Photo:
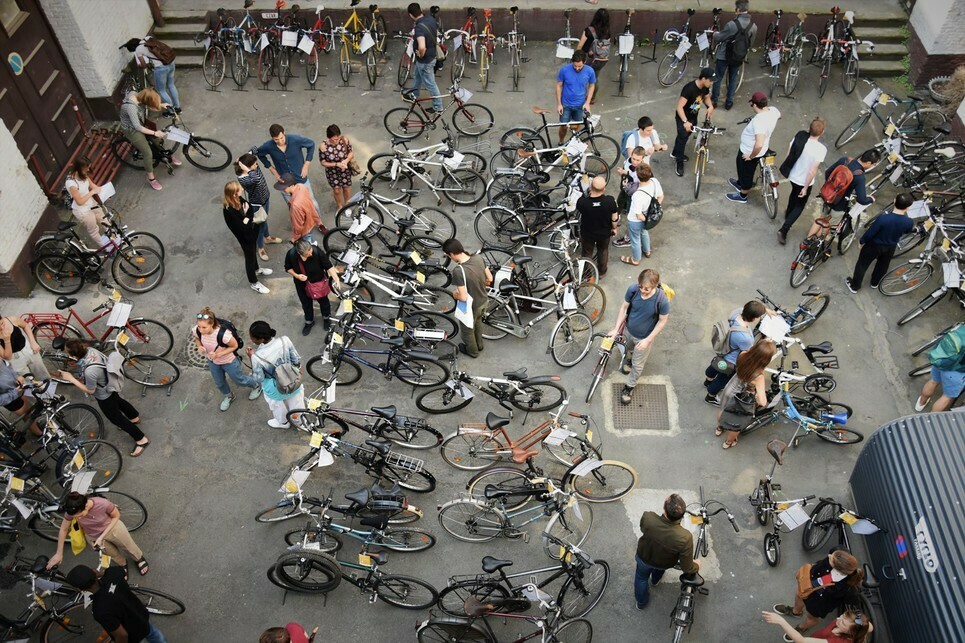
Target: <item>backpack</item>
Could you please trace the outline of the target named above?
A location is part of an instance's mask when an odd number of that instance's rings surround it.
[[[734,21],[737,28],[737,32],[731,40],[726,44],[726,58],[728,65],[738,65],[744,62],[750,47],[750,43],[749,32],[753,24],[750,20],[746,29],[741,29],[740,22],[736,17]]]
[[[301,374],[298,367],[297,367],[289,361],[287,352],[290,346],[290,344],[285,337],[281,338],[283,347],[285,351],[285,355],[281,364],[273,366],[273,373],[271,377],[275,382],[275,386],[278,392],[284,395],[288,395],[295,392],[302,385],[301,380]],[[267,363],[262,357],[258,358]]]
[[[802,130],[797,133],[793,139],[787,157],[778,169],[784,178],[788,178],[794,166],[800,158],[803,152],[804,147],[810,135],[808,131]]]
[[[224,319],[216,318],[218,325],[218,330],[216,336],[217,347],[227,347],[228,345],[224,338],[225,334],[225,330],[229,330],[235,338],[237,342],[237,346],[233,352],[236,356],[244,345],[244,340],[242,339],[233,323]],[[199,330],[195,326],[195,333],[199,341],[201,340],[201,335]]]
[[[118,352],[113,352],[107,356],[100,352],[95,350],[96,356],[99,356],[97,361],[92,361],[88,366],[97,366],[105,370],[106,382],[105,389],[110,393],[120,393],[123,389],[125,377],[123,365],[124,357]]]
[[[744,332],[745,329],[739,325],[732,325],[730,317],[716,321],[712,328],[710,336],[711,346],[717,356],[721,357],[729,353],[733,350],[730,343],[731,334],[734,332]]]
[[[606,60],[610,57],[611,42],[609,38],[602,39],[597,36],[594,27],[587,27],[594,37],[592,44],[587,56],[593,60]]]
[[[173,49],[165,43],[155,38],[151,37],[144,40],[144,44],[154,57],[160,61],[164,65],[170,64],[175,61],[176,55]]]
[[[854,174],[848,165],[852,160],[849,156],[847,161],[834,169],[827,178],[820,191],[821,198],[829,205],[834,205],[845,195],[854,179]]]
[[[631,137],[635,137],[638,147],[640,143],[639,130],[635,128],[636,129],[627,130],[622,133],[620,144],[621,152],[625,160],[629,158],[626,151],[628,146],[627,144]]]
[[[928,354],[931,365],[940,370],[948,371],[965,372],[965,326],[960,326],[945,334],[942,339]]]

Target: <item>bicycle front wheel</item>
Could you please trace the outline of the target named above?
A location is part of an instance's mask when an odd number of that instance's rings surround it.
[[[553,560],[561,560],[566,554],[565,548],[554,544],[550,536],[572,545],[579,546],[585,541],[592,527],[593,519],[592,509],[589,504],[573,499],[563,510],[554,514],[548,523],[542,538],[544,553]]]
[[[879,284],[879,290],[883,295],[893,296],[910,292],[925,284],[934,272],[934,268],[931,263],[920,259],[916,259],[900,265],[884,276]]]
[[[464,135],[476,137],[481,136],[489,132],[492,128],[494,124],[494,116],[490,109],[480,104],[466,103],[457,108],[453,114],[452,119],[452,123],[456,130]]]
[[[225,73],[225,59],[223,50],[219,47],[215,46],[210,46],[205,54],[203,61],[202,71],[205,80],[210,87],[215,88],[219,86],[224,79]]]
[[[452,466],[462,470],[477,471],[485,469],[502,460],[503,456],[500,451],[507,450],[505,446],[489,432],[457,432],[445,439],[441,446],[441,454],[443,459]]]
[[[400,575],[383,575],[375,589],[378,597],[391,605],[404,609],[417,610],[427,609],[435,605],[438,600],[438,594],[434,587],[425,581],[412,577]]]
[[[822,66],[819,84],[819,96],[823,97],[827,88],[829,80],[832,61],[830,57],[824,59]]]
[[[694,199],[698,199],[702,181],[702,177],[706,163],[707,152],[705,148],[700,148],[695,155],[695,163],[694,168],[695,174],[694,195]]]
[[[447,386],[441,386],[424,392],[416,398],[416,406],[422,411],[433,414],[441,414],[455,412],[465,407],[471,402],[472,398],[464,398],[460,396]]]
[[[473,223],[475,234],[484,247],[493,248],[512,248],[516,245],[511,238],[518,233],[526,231],[526,227],[521,217],[515,211],[499,206],[491,206],[480,209],[476,214]]]
[[[92,487],[107,486],[116,479],[122,468],[122,457],[120,451],[111,443],[101,440],[83,440],[66,449],[58,459],[55,470],[57,481],[63,487],[79,473],[83,471],[91,471],[95,474],[91,483]]]
[[[274,73],[275,54],[273,46],[266,46],[259,52],[257,70],[259,81],[266,87],[268,86]]]
[[[164,358],[151,355],[130,355],[123,363],[124,374],[126,378],[144,386],[161,388],[173,385],[180,378],[180,370],[174,363]]]
[[[678,58],[673,51],[667,54],[661,61],[658,67],[658,82],[663,86],[667,87],[671,86],[680,80],[684,74],[687,66],[688,56],[686,55],[682,58]]]
[[[105,436],[105,428],[103,419],[99,413],[89,405],[77,403],[73,403],[65,406],[53,416],[53,420],[62,431],[73,439],[102,440]]]
[[[622,462],[610,460],[602,460],[598,466],[586,474],[578,476],[572,473],[576,465],[565,475],[567,485],[579,497],[590,502],[610,502],[622,498],[634,488],[637,480],[637,475],[633,468]]]
[[[178,615],[184,613],[186,608],[184,603],[180,600],[170,595],[160,591],[143,587],[132,585],[130,589],[138,598],[145,607],[149,613],[160,615]]]
[[[343,355],[337,358],[337,365],[334,359],[326,362],[321,355],[316,355],[307,362],[306,369],[311,376],[319,382],[328,383],[334,380],[338,386],[347,386],[353,384],[361,379],[362,373],[360,366],[350,357]]]
[[[608,562],[597,559],[591,567],[575,570],[564,583],[558,596],[557,601],[563,618],[568,619],[581,617],[587,614],[598,604],[608,585],[610,574]]]
[[[922,107],[905,114],[897,123],[897,127],[903,138],[903,142],[910,148],[918,148],[930,141],[935,134],[933,128],[948,123],[949,119],[944,110],[939,107]]]
[[[522,392],[514,391],[510,396],[509,401],[511,405],[520,410],[528,412],[540,412],[547,411],[557,408],[567,396],[567,392],[565,388],[554,381],[545,382],[522,385]]]
[[[618,141],[604,134],[594,134],[585,138],[585,142],[589,145],[592,150],[592,154],[600,158],[606,163],[606,167],[597,169],[594,175],[603,175],[605,170],[607,175],[610,167],[619,167],[619,164],[622,152]],[[586,172],[590,172],[589,167]]]
[[[799,51],[795,56],[794,54],[788,62],[784,85],[785,93],[789,98],[797,86],[800,75],[802,56],[802,52]]]
[[[112,277],[119,287],[133,293],[142,293],[147,292],[157,287],[163,278],[165,270],[163,258],[155,251],[149,248],[135,247],[118,250],[112,263],[111,268]]]
[[[388,111],[383,119],[383,123],[386,129],[392,136],[408,140],[416,138],[423,133],[426,123],[420,114],[409,107],[398,107]]]
[[[105,498],[114,504],[119,510],[128,531],[132,532],[137,530],[145,524],[148,518],[148,513],[144,504],[136,498],[128,494],[116,491],[111,490],[107,491],[99,492],[95,495]]]
[[[59,610],[59,617],[50,619],[45,623],[39,639],[45,643],[61,643],[97,640],[99,635],[104,632],[104,627],[95,621],[92,610],[85,606],[82,601],[63,610]]]
[[[853,243],[861,226],[861,220],[862,214],[859,213],[853,220],[850,216],[846,216],[843,226],[838,235],[838,239],[837,246],[839,255],[843,255],[849,250]]]
[[[125,347],[140,355],[151,355],[159,357],[165,357],[173,347],[173,335],[169,328],[160,322],[145,318],[129,320],[125,332],[128,337]]]
[[[837,518],[839,506],[836,502],[820,501],[811,512],[810,518],[805,524],[802,535],[802,545],[805,551],[810,552],[821,549],[830,537],[832,531],[837,525]]]
[[[827,308],[830,302],[830,298],[824,293],[807,297],[799,305],[799,310],[792,315],[790,334],[794,335],[811,326],[823,313]]]
[[[852,140],[869,121],[871,116],[870,110],[863,110],[864,112],[855,118],[838,136],[835,142],[835,147],[840,148]]]
[[[404,88],[406,83],[410,77],[413,65],[413,61],[412,57],[409,53],[408,48],[405,48],[402,55],[400,57],[397,75],[397,80],[399,88]]]
[[[444,505],[439,511],[438,517],[442,528],[457,539],[467,542],[486,542],[494,539],[502,533],[506,518],[502,512],[483,501],[465,499],[452,501]]]
[[[192,136],[189,143],[183,147],[183,152],[186,159],[193,166],[204,171],[212,172],[219,171],[225,168],[231,163],[232,157],[230,149],[219,141],[209,138]]]
[[[249,66],[247,53],[242,46],[236,45],[232,47],[231,70],[232,78],[238,87],[243,87],[246,82],[249,75]]]
[[[459,168],[454,170],[447,170],[442,178],[441,187],[446,198],[454,204],[467,206],[479,203],[484,197],[486,193],[486,181],[479,173],[467,168]]]
[[[573,312],[566,315],[559,320],[551,333],[549,345],[554,360],[559,366],[568,367],[579,363],[588,352],[592,341],[593,323],[589,316],[581,312]]]
[[[853,56],[850,56],[845,64],[841,80],[842,89],[846,95],[850,95],[856,88],[860,73],[859,68],[859,60]]]
[[[896,322],[898,326],[905,325],[919,316],[944,299],[947,292],[943,289],[938,289],[927,296],[912,309],[904,315]]]
[[[35,261],[33,269],[34,276],[38,283],[45,289],[58,295],[69,295],[77,292],[84,286],[86,269],[72,257],[60,254],[43,256]]]
[[[419,493],[428,493],[434,490],[436,486],[436,481],[433,475],[427,471],[423,470],[413,470],[396,465],[386,463],[382,465],[381,473],[381,477],[392,483],[396,483],[403,488]]]
[[[447,381],[450,375],[448,367],[443,363],[427,359],[406,356],[401,358],[396,364],[393,370],[394,375],[404,382],[417,387],[428,387],[437,386]]]
[[[351,71],[351,58],[348,41],[343,35],[342,44],[339,53],[339,72],[343,82],[348,84]]]
[[[552,635],[552,640],[558,643],[589,643],[592,641],[593,631],[592,624],[587,619],[575,619],[564,622]]]
[[[374,88],[377,80],[378,72],[375,47],[373,47],[366,52],[365,57],[366,74],[370,84],[370,88]]]

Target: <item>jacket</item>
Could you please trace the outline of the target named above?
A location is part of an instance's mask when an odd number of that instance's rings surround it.
[[[724,45],[735,37],[738,31],[735,20],[740,22],[742,28],[748,30],[748,34],[749,42],[753,43],[757,30],[756,25],[752,24],[752,19],[749,14],[745,13],[737,16],[733,19],[728,21],[721,29],[713,34],[713,45],[715,46],[719,44]],[[727,61],[727,50],[726,46],[719,46],[716,51],[715,60]]]
[[[699,569],[693,558],[693,535],[677,522],[673,522],[664,516],[651,512],[645,512],[640,521],[640,527],[643,534],[638,540],[637,556],[647,564],[660,569],[666,569],[679,565],[684,574],[696,573]]]
[[[228,228],[236,238],[240,244],[245,245],[256,243],[259,232],[260,224],[253,223],[253,215],[261,207],[255,204],[249,204],[249,208],[247,214],[243,210],[244,205],[249,203],[244,199],[241,199],[242,209],[236,209],[230,206],[224,206],[223,211],[224,221]],[[242,223],[246,217],[249,223]]]

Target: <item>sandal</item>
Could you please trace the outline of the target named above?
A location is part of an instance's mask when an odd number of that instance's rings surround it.
[[[652,252],[645,252],[644,255],[644,257],[648,258],[651,257]]]
[[[716,437],[720,437],[723,433],[724,431],[721,427],[717,427],[715,430],[715,435]]]
[[[621,256],[620,261],[626,264],[634,266],[639,266],[639,262],[634,262],[631,257],[625,256]]]
[[[269,260],[269,256],[265,250],[264,249],[260,249],[259,248],[258,253],[259,258],[263,261],[267,261]]]
[[[135,444],[135,448],[130,454],[131,457],[136,458],[141,456],[146,448],[152,443],[149,441],[143,444]]]
[[[738,440],[733,440],[735,441],[726,441],[722,444],[722,448],[724,449],[728,449],[734,447],[736,447]]]
[[[140,575],[142,576],[146,575],[149,571],[149,567],[148,563],[143,556],[139,559],[135,563]]]

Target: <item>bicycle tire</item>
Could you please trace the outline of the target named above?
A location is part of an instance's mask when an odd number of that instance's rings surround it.
[[[281,501],[272,506],[257,513],[255,517],[255,521],[261,523],[269,523],[280,522],[305,515],[298,510],[298,504],[295,499],[289,498]],[[314,506],[313,502],[307,502],[307,504]],[[299,410],[303,413],[307,412],[304,410]]]
[[[514,47],[511,55],[512,77],[513,90],[517,92],[519,88],[520,72],[520,64],[521,64],[519,51]]]
[[[621,55],[621,64],[618,82],[618,94],[623,97],[628,73],[628,65],[629,55]]]
[[[548,452],[559,462],[568,467],[578,460],[587,457],[598,460],[603,460],[602,455],[599,450],[595,447],[586,439],[575,436],[569,436],[561,443],[557,445],[543,444],[542,449]]]
[[[501,489],[510,489],[514,491],[521,491],[528,488],[533,489],[532,495],[515,495],[504,498],[503,509],[508,512],[515,511],[525,505],[542,492],[543,486],[534,487],[527,472],[513,467],[493,467],[477,474],[472,477],[466,487],[468,494],[477,499],[484,499],[484,490],[489,484]]]
[[[573,619],[562,623],[553,633],[550,640],[556,643],[589,643],[592,641],[593,629],[591,622],[585,619]]]
[[[393,373],[399,380],[416,387],[435,387],[447,381],[450,376],[449,368],[442,362],[410,356],[404,356],[393,366]]]
[[[563,386],[553,381],[533,383],[521,385],[522,393],[514,391],[509,397],[509,402],[513,407],[526,412],[543,412],[557,408],[567,396],[567,391]]]
[[[413,236],[406,242],[406,246],[414,244],[417,240],[435,251],[441,251],[442,244],[448,239],[454,237],[456,232],[456,224],[452,217],[438,208],[425,206],[417,209],[413,212],[414,225],[410,226],[409,231]],[[440,261],[448,261],[444,256],[440,256]],[[425,239],[431,239],[434,243],[427,243]]]
[[[192,135],[188,144],[183,147],[183,152],[186,159],[193,166],[204,171],[213,172],[223,170],[232,162],[232,155],[230,149],[220,141],[205,137],[196,137]]]
[[[472,103],[464,103],[457,107],[452,116],[452,124],[458,132],[467,136],[478,137],[487,133],[491,130],[495,123],[494,115],[490,109],[483,105]]]
[[[180,378],[180,369],[172,362],[164,358],[151,355],[130,355],[123,361],[124,376],[134,382],[150,388],[161,388],[173,385]]]
[[[841,79],[841,85],[845,94],[849,95],[853,93],[860,77],[860,67],[858,59],[851,55],[845,63]]]
[[[419,329],[438,330],[445,332],[447,338],[457,337],[459,331],[457,323],[450,316],[440,313],[429,311],[418,311],[414,310],[405,314],[407,327]]]
[[[809,255],[809,248],[806,247],[801,249],[796,259],[792,262],[789,283],[792,288],[796,288],[802,285],[806,281],[814,267],[811,262],[812,261]]]
[[[609,360],[610,355],[609,351],[601,356],[596,365],[593,372],[590,385],[585,398],[585,403],[589,404],[592,400],[593,396],[599,385],[605,376],[606,372],[606,365]]]
[[[699,194],[702,181],[702,177],[706,162],[707,153],[705,148],[700,148],[696,154],[694,170],[695,172],[694,199],[699,198]]]
[[[878,288],[881,293],[888,296],[894,296],[913,291],[926,283],[935,271],[931,263],[920,259],[915,259],[898,266],[885,275],[879,283]]]
[[[665,87],[670,87],[680,80],[684,74],[687,66],[688,56],[685,54],[683,58],[677,58],[675,51],[671,51],[662,59],[658,66],[657,75],[658,82]]]
[[[325,251],[331,258],[331,260],[337,267],[343,265],[340,261],[341,256],[347,249],[352,248],[356,249],[362,254],[371,256],[373,253],[373,246],[371,241],[363,235],[349,235],[348,232],[351,226],[339,226],[330,229],[324,236],[322,241],[322,245]]]
[[[287,88],[288,82],[292,76],[291,69],[291,48],[282,46],[276,57],[276,63],[278,67],[277,76],[279,83],[283,89]]]
[[[821,439],[834,444],[857,444],[864,440],[864,435],[859,432],[841,425],[834,424],[823,430],[814,432]],[[853,412],[849,406],[840,403],[828,402],[814,409],[820,414],[832,414],[844,411],[850,419]]]
[[[464,612],[460,618],[441,618],[433,617],[420,624],[417,629],[417,639],[419,643],[498,643],[481,624],[466,619]]]
[[[34,336],[41,348],[41,357],[49,373],[54,373],[60,370],[75,370],[77,362],[63,351],[54,349],[52,345],[53,340],[62,337],[66,340],[73,339],[81,339],[80,331],[65,323],[56,321],[42,321],[34,324]]]
[[[775,567],[780,563],[781,557],[780,542],[777,536],[772,533],[765,533],[764,538],[764,556],[765,560],[770,567]]]
[[[776,218],[778,207],[778,195],[777,188],[770,185],[770,180],[766,184],[762,184],[761,190],[765,209],[769,219],[773,220]],[[769,179],[775,178],[765,173],[765,177]]]
[[[822,548],[831,536],[831,531],[839,526],[838,519],[840,505],[833,501],[821,500],[813,509],[808,520],[805,524],[802,535],[802,547],[808,553]]]
[[[455,412],[467,406],[473,398],[465,399],[456,394],[447,386],[441,386],[426,391],[419,395],[415,401],[417,408],[427,413],[434,414],[442,414]]]
[[[480,83],[484,92],[487,88],[489,83],[490,61],[491,58],[488,46],[484,42],[480,48],[480,53],[479,57],[480,63]]]
[[[173,347],[174,339],[173,334],[169,328],[161,322],[146,318],[138,318],[128,320],[125,334],[129,337],[124,346],[140,355],[150,355],[161,357],[167,356]]]
[[[852,221],[851,215],[846,216],[841,232],[838,234],[837,247],[839,255],[844,255],[852,246],[859,230],[861,226],[861,219],[862,215],[860,212]]]
[[[318,59],[318,46],[314,44],[311,51],[306,57],[305,64],[306,80],[313,89],[317,81],[319,68]]]
[[[58,542],[60,530],[64,517],[59,514],[43,513],[45,514],[35,513],[30,518],[27,524],[28,529],[41,539],[51,542]]]
[[[601,460],[602,465],[585,475],[577,477],[571,471],[580,464],[574,465],[564,476],[564,484],[574,492],[578,497],[591,502],[611,502],[622,498],[635,488],[637,480],[637,474],[631,466],[622,462],[611,460]]]
[[[376,52],[374,46],[365,53],[365,64],[367,77],[370,85],[370,90],[375,88],[378,76],[378,69],[376,57]]]
[[[383,124],[386,129],[392,136],[408,140],[414,139],[421,135],[425,129],[426,123],[422,116],[411,107],[400,107],[389,110],[383,118]]]
[[[458,84],[462,79],[465,71],[466,61],[466,55],[465,46],[463,45],[457,47],[453,53],[453,61],[450,72],[450,79],[453,84]]]
[[[348,84],[351,72],[351,56],[348,42],[345,36],[342,37],[342,43],[339,52],[339,73],[343,83]]]
[[[444,196],[455,205],[469,206],[479,203],[486,195],[486,182],[482,175],[468,168],[458,168],[454,170],[445,170],[441,182]]]
[[[275,53],[272,45],[264,47],[259,53],[257,67],[259,80],[266,89],[274,74]]]
[[[565,619],[571,619],[585,616],[597,606],[608,586],[610,575],[610,568],[607,562],[603,560],[595,560],[593,565],[586,569],[582,569],[569,577],[563,584],[557,598],[557,603],[561,611],[561,616]]]
[[[123,459],[119,450],[112,443],[101,440],[83,440],[76,442],[59,456],[55,468],[55,474],[58,484],[62,487],[78,473],[82,471],[93,471],[95,475],[91,482],[91,488],[107,486],[117,478],[121,471],[123,464]],[[81,455],[82,461],[75,460],[77,453]]]
[[[922,227],[916,227],[913,231],[901,236],[894,254],[895,257],[903,255],[917,247],[927,238],[928,234]]]
[[[474,432],[454,433],[445,438],[440,446],[440,454],[446,463],[458,469],[469,471],[479,471],[489,468],[504,458],[500,452],[508,449],[492,432],[486,431]]]
[[[444,612],[453,616],[460,616],[465,617],[464,605],[466,600],[471,596],[485,603],[494,598],[498,600],[507,598],[511,595],[508,590],[495,579],[479,581],[473,580],[453,582],[439,592],[438,607]]]
[[[921,107],[908,112],[898,120],[896,124],[899,131],[902,135],[904,144],[913,149],[922,147],[934,137],[933,128],[948,123],[949,119],[942,107]]]
[[[339,357],[339,361],[335,375],[336,386],[347,386],[358,382],[362,376],[362,370],[358,363],[349,356],[343,354]],[[326,384],[330,382],[333,374],[333,368],[334,362],[325,364],[322,359],[322,355],[316,355],[307,362],[306,369],[311,376],[318,381]]]
[[[389,528],[384,530],[381,536],[377,536],[372,543],[384,549],[400,552],[418,552],[428,550],[436,544],[436,539],[431,533],[422,529],[404,527],[406,528]]]
[[[45,290],[60,295],[70,295],[80,291],[86,281],[86,268],[72,256],[62,255],[43,255],[34,261],[33,274],[36,280]]]
[[[947,333],[956,328],[961,324],[957,323],[949,326],[935,334],[932,338],[915,348],[910,355],[917,356],[926,351],[931,349],[941,341]]]
[[[117,251],[111,264],[111,274],[118,287],[129,292],[136,293],[148,292],[158,286],[162,280],[165,272],[165,266],[164,261],[157,252],[149,248],[133,247]]]
[[[444,504],[439,510],[438,517],[441,527],[448,533],[457,539],[466,542],[487,542],[493,540],[501,534],[507,522],[505,514],[500,510],[485,502],[469,499],[458,499]]]
[[[395,422],[389,421],[381,424],[381,428],[374,434],[380,439],[386,439],[401,447],[416,450],[427,450],[440,445],[443,441],[443,435],[436,429],[423,422],[408,423],[401,425]]]
[[[123,232],[123,238],[119,245],[123,250],[129,250],[131,246],[145,247],[155,251],[163,260],[165,257],[165,248],[160,238],[153,234],[148,232]]]
[[[823,63],[819,83],[819,96],[823,98],[829,81],[831,66],[832,62],[830,58],[826,58]]]
[[[247,80],[250,71],[248,62],[247,53],[243,46],[237,45],[232,45],[231,70],[232,78],[238,88],[243,87]]]
[[[597,170],[595,174],[600,175],[604,175],[607,179],[609,175],[609,168],[619,167],[622,152],[618,141],[607,135],[600,133],[595,133],[584,138],[584,142],[588,144],[592,150],[592,154],[602,159],[605,163],[605,167],[601,170]]]
[[[542,540],[543,549],[547,557],[554,560],[561,560],[566,554],[565,550],[561,552],[562,548],[551,541],[550,536],[577,547],[583,544],[591,531],[593,522],[593,514],[591,506],[587,503],[582,503],[575,499],[560,512],[554,513],[548,522],[543,533]]]
[[[801,66],[803,50],[793,55],[788,62],[785,78],[784,88],[786,96],[790,97],[796,88],[800,77]]]
[[[408,45],[403,49],[403,53],[400,57],[397,75],[397,83],[400,88],[404,88],[406,83],[411,76],[412,64],[412,57],[408,51]]]
[[[92,610],[88,609],[82,601],[59,611],[62,618],[58,619],[49,618],[44,624],[40,634],[40,640],[46,643],[65,643],[69,641],[95,640],[105,629],[95,621]]]
[[[566,314],[556,323],[549,340],[549,347],[554,361],[559,365],[565,367],[572,366],[580,362],[589,351],[592,342],[593,328],[593,323],[590,317],[584,313],[579,311]]]
[[[897,321],[897,325],[901,326],[906,324],[913,320],[934,306],[945,298],[947,292],[940,288],[932,292],[922,300],[913,308],[904,315]]]
[[[378,597],[389,604],[403,609],[418,610],[428,609],[438,602],[438,594],[434,587],[425,581],[413,577],[402,575],[387,575],[382,576],[379,583],[374,587]]]
[[[436,480],[432,474],[425,470],[413,471],[401,468],[385,463],[380,470],[381,477],[406,489],[419,493],[428,493],[434,490],[436,486]]]
[[[870,110],[864,110],[864,113],[860,114],[839,134],[835,141],[835,147],[840,148],[854,139],[864,126],[869,122],[871,115]]]
[[[101,440],[105,439],[105,425],[102,416],[92,407],[86,404],[78,403],[72,403],[66,405],[54,414],[54,418],[60,430],[72,439]]]
[[[307,592],[329,592],[339,585],[341,581],[341,573],[339,565],[331,555],[304,550],[296,550],[283,553],[277,560],[274,567],[276,577],[294,591]]]
[[[794,335],[813,325],[824,312],[830,303],[830,297],[823,293],[816,295],[807,297],[799,305],[799,307],[807,309],[811,314],[800,322],[796,321],[799,313],[797,311],[792,317],[791,327],[789,334]],[[818,304],[815,312],[814,304]]]
[[[212,88],[216,88],[223,82],[225,74],[225,60],[224,53],[220,47],[214,46],[210,46],[205,53],[202,66],[202,70],[203,76],[207,84]]]
[[[150,614],[161,615],[178,615],[184,613],[186,608],[184,603],[181,600],[161,591],[135,585],[130,585],[131,592],[135,594]]]

